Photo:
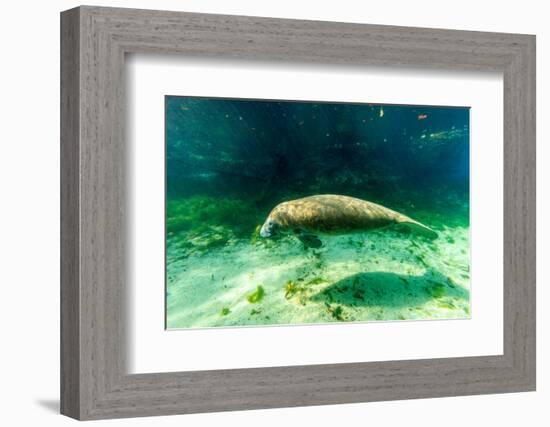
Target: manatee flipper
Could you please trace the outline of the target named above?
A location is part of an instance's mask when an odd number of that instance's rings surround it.
[[[322,241],[316,236],[311,234],[307,234],[299,233],[300,234],[296,234],[296,236],[304,245],[305,246],[309,248],[320,248],[322,245]]]
[[[418,222],[407,217],[404,216],[398,220],[399,227],[404,227],[418,234],[431,239],[436,239],[438,236],[437,232],[426,226]]]

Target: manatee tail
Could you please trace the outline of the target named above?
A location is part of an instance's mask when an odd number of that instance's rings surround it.
[[[438,236],[437,232],[426,226],[412,219],[405,216],[403,216],[397,219],[398,224],[403,226],[418,234],[431,239],[436,239]]]

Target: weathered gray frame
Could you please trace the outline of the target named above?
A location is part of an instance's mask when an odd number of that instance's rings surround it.
[[[93,419],[328,404],[535,390],[535,36],[523,35],[232,16],[82,6],[61,13],[61,413],[79,419]],[[364,64],[445,68],[453,70],[487,70],[504,72],[504,355],[494,356],[359,363],[128,375],[125,369],[125,320],[126,234],[125,219],[124,58],[128,52],[165,53],[196,56],[360,65]]]

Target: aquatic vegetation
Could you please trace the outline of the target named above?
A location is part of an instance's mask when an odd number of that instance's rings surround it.
[[[441,298],[446,293],[445,290],[445,285],[444,285],[440,283],[436,283],[431,287],[427,288],[426,291],[428,293],[434,298]]]
[[[344,317],[343,310],[341,306],[336,306],[334,307],[327,303],[326,306],[327,310],[331,316],[335,319],[339,321],[345,321]]]
[[[284,288],[285,290],[285,298],[290,299],[296,296],[298,297],[298,302],[303,306],[307,305],[308,301],[308,285],[315,283],[322,283],[322,281],[317,281],[314,279],[302,285],[298,285],[292,280],[288,280]],[[297,280],[303,280],[302,278]]]
[[[228,244],[232,237],[230,233],[226,230],[217,228],[208,230],[201,233],[187,233],[185,239],[177,240],[175,245],[178,249],[178,259],[185,259],[194,254],[201,254],[214,249],[218,249],[222,248]]]
[[[227,236],[221,235],[209,235],[205,242],[205,243],[202,248],[204,250],[212,249],[221,247],[225,246],[229,239]]]
[[[249,235],[259,221],[261,214],[255,206],[245,200],[202,196],[193,196],[185,198],[168,198],[166,206],[166,233],[176,233],[184,231],[199,235],[212,230],[213,227],[218,227],[217,231],[224,229],[238,237]]]
[[[262,285],[258,285],[255,291],[247,296],[247,301],[250,303],[254,303],[254,304],[259,302],[264,298],[265,292],[265,291]]]
[[[223,307],[220,312],[221,316],[226,316],[232,311],[227,307]]]
[[[324,278],[320,277],[314,277],[305,284],[308,285],[315,285],[320,284],[326,282],[326,281]]]
[[[442,302],[438,302],[437,306],[441,308],[450,309],[454,309],[457,307],[451,302],[453,301],[440,301]]]
[[[333,296],[332,291],[330,288],[326,288],[326,289],[322,291],[322,295],[326,296],[327,301],[330,303],[331,303],[334,301],[334,297]]]
[[[285,299],[289,299],[300,290],[300,287],[293,282],[294,281],[288,280],[284,288],[285,290]]]
[[[260,236],[261,224],[257,225],[252,234],[250,239],[250,243],[253,245],[259,242],[261,237]]]
[[[414,255],[414,257],[422,266],[427,267],[428,267],[428,265],[423,255]]]

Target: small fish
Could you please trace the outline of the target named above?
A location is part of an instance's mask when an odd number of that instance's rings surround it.
[[[383,108],[380,108],[379,115],[380,119],[381,118],[384,116],[384,112]]]
[[[423,120],[427,118],[429,116],[426,114],[419,114],[418,116],[418,120]]]

